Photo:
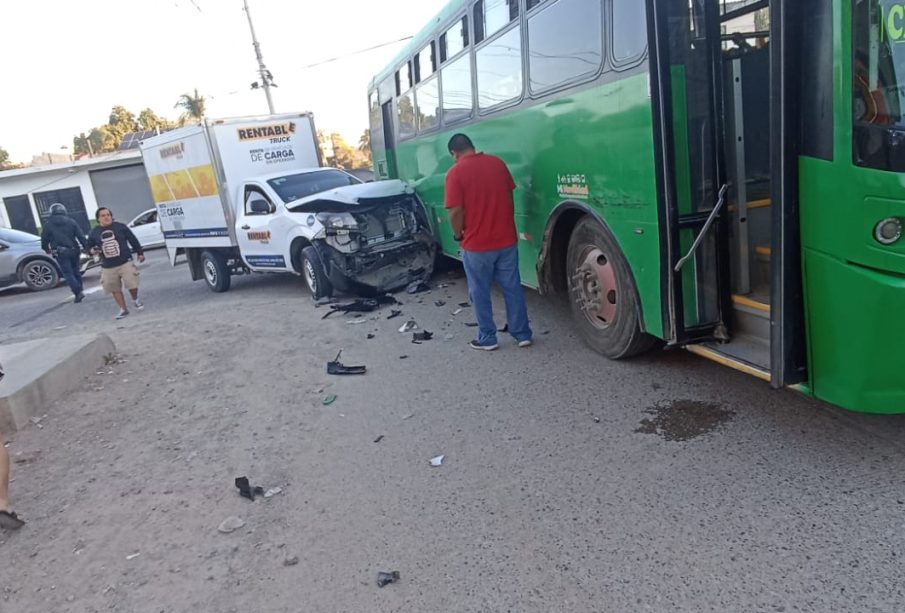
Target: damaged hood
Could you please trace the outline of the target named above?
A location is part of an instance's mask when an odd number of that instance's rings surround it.
[[[290,211],[315,213],[320,212],[345,212],[360,206],[369,206],[383,202],[391,202],[399,197],[414,193],[410,187],[401,180],[387,180],[340,187],[311,195],[294,201],[286,205]]]

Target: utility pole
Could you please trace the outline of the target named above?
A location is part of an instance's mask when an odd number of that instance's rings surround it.
[[[256,38],[251,16],[248,5],[248,0],[243,0],[244,4],[244,9],[247,16],[251,33],[257,61],[258,63],[262,86],[264,90],[267,101],[270,114],[274,114],[275,112],[270,90],[272,83],[272,76],[265,66],[260,49],[260,45]],[[256,83],[252,84],[253,89],[257,88],[258,84]]]

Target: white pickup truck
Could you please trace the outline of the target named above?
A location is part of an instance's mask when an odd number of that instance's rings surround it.
[[[186,255],[193,280],[204,279],[214,292],[229,290],[231,275],[252,272],[287,272],[302,275],[314,299],[332,295],[333,289],[365,294],[395,290],[431,273],[437,248],[425,210],[415,193],[399,180],[364,183],[342,170],[321,167],[311,114],[291,114],[264,117],[212,120],[164,133],[141,142],[141,150],[171,263],[180,252]]]

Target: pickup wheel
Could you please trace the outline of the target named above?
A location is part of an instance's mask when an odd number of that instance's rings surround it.
[[[307,246],[302,249],[301,256],[301,264],[302,274],[306,284],[314,300],[326,297],[331,297],[333,293],[333,287],[327,276],[323,263],[319,254],[315,247],[311,246]]]
[[[40,291],[55,288],[59,282],[59,274],[55,265],[44,259],[36,259],[28,262],[22,267],[20,275],[21,279],[31,291]]]
[[[230,271],[227,266],[226,259],[221,253],[210,251],[204,251],[201,255],[201,264],[205,281],[210,289],[215,292],[220,293],[228,291],[230,287],[231,281]]]

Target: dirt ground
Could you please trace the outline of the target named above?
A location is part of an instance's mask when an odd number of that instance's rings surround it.
[[[496,353],[469,351],[471,309],[454,314],[467,291],[459,272],[441,274],[432,293],[399,297],[406,304],[356,318],[339,314],[324,320],[293,278],[238,280],[230,293],[216,295],[162,265],[144,276],[146,310],[114,323],[107,298],[89,297],[98,318],[83,326],[111,334],[120,357],[46,410],[46,418],[12,436],[13,502],[29,523],[17,533],[0,533],[0,612],[5,613],[61,612],[522,611],[894,611],[900,602],[904,539],[900,529],[903,421],[855,419],[682,352],[660,353],[629,362],[606,362],[575,338],[563,305],[528,292],[537,345],[519,350],[505,334]],[[76,309],[67,305],[36,320],[27,334],[52,333]],[[252,502],[239,496],[233,480],[241,475],[265,489],[281,487],[283,492]],[[368,365],[364,376],[331,377],[324,366],[341,348],[345,365]],[[396,330],[411,317],[435,337],[419,346]],[[400,571],[400,582],[378,588],[379,571]],[[245,523],[231,534],[217,530],[231,516]],[[670,422],[669,407],[693,407],[682,420]],[[443,465],[433,468],[428,460],[443,454]],[[403,309],[403,316],[386,320],[392,308]]]

